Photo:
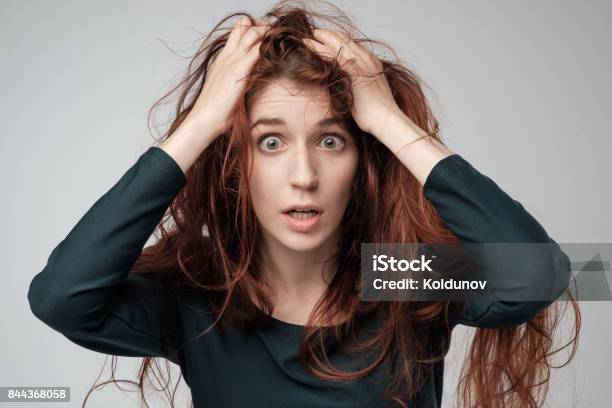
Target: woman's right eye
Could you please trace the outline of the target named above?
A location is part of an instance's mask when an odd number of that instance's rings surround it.
[[[260,149],[266,151],[271,151],[278,150],[282,142],[281,138],[275,135],[265,135],[258,138],[257,143]]]

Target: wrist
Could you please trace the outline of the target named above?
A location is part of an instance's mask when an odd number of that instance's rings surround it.
[[[393,152],[397,152],[400,148],[408,142],[414,141],[423,136],[424,136],[428,133],[421,129],[405,114],[399,108],[395,111],[389,113],[383,127],[374,136],[379,140]]]
[[[206,120],[190,118],[189,115],[170,136],[170,138],[174,137],[179,138],[198,148],[202,151],[215,140],[215,139],[221,132],[218,127],[214,125],[214,122]]]

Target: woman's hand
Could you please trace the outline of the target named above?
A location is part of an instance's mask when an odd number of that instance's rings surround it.
[[[185,174],[204,150],[222,133],[228,128],[227,120],[237,100],[243,91],[245,86],[244,78],[248,75],[259,56],[259,48],[263,35],[269,28],[268,23],[257,21],[258,25],[252,26],[249,19],[245,17],[241,17],[234,26],[225,45],[209,68],[203,87],[192,109],[177,129],[159,147],[165,151],[175,160]]]
[[[338,60],[343,69],[351,76],[354,99],[354,105],[351,113],[355,121],[360,128],[378,138],[384,131],[385,125],[390,114],[400,114],[401,110],[394,100],[391,90],[383,72],[382,62],[361,45],[355,42],[343,33],[337,31],[319,28],[314,30],[315,40],[303,39],[306,45],[324,57]]]
[[[423,185],[435,164],[454,152],[434,138],[425,138],[427,132],[417,126],[401,109],[397,104],[384,74],[382,62],[362,46],[343,33],[325,29],[314,29],[314,40],[304,39],[306,45],[324,57],[338,60],[340,64],[351,77],[354,100],[352,111],[353,118],[359,127],[375,137],[389,148]],[[420,139],[430,143],[413,143]]]
[[[248,17],[241,17],[234,26],[224,47],[210,67],[202,90],[186,119],[207,129],[207,134],[212,131],[216,134],[221,133],[227,129],[227,120],[237,100],[243,91],[245,86],[244,78],[249,74],[259,55],[259,48],[263,36],[270,26],[267,22],[256,21],[257,25],[252,26]]]

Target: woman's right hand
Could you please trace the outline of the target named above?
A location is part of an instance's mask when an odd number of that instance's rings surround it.
[[[241,17],[234,26],[225,45],[209,68],[203,87],[192,109],[177,129],[159,146],[174,159],[185,174],[204,150],[222,133],[227,130],[227,120],[237,100],[243,91],[245,86],[244,78],[249,74],[259,55],[259,47],[262,37],[269,28],[269,23],[257,21],[258,25],[252,26],[248,17]]]
[[[228,129],[227,120],[237,100],[245,88],[245,78],[250,72],[259,55],[259,47],[262,37],[269,28],[269,23],[262,21],[256,21],[256,25],[251,25],[249,18],[242,16],[235,24],[224,47],[218,55],[209,69],[203,88],[186,119],[215,133],[216,136]]]

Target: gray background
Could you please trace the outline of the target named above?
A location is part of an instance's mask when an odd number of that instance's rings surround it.
[[[77,408],[101,368],[105,356],[77,346],[33,317],[25,298],[30,281],[44,266],[49,254],[86,211],[126,171],[153,141],[146,128],[146,110],[182,73],[188,62],[169,51],[162,42],[183,55],[190,55],[197,38],[228,12],[245,9],[260,15],[272,2],[226,1],[220,9],[217,3],[202,1],[148,2],[8,1],[0,1],[0,98],[2,121],[2,212],[5,219],[1,245],[5,274],[0,305],[3,311],[0,368],[0,386],[71,386],[73,406]],[[610,148],[612,64],[611,37],[612,5],[607,1],[447,1],[336,1],[368,36],[388,41],[436,92],[431,97],[446,143],[523,204],[557,242],[611,242],[609,163],[605,162]],[[608,348],[612,335],[611,303],[583,302],[584,325],[579,352],[570,367],[552,372],[550,407],[602,407],[609,404],[612,355]],[[455,333],[445,379],[445,404],[449,407],[468,331],[463,327]],[[136,406],[136,396],[108,387],[89,398],[91,407]],[[136,379],[138,359],[121,357],[117,378]],[[152,395],[153,406],[163,406]]]

